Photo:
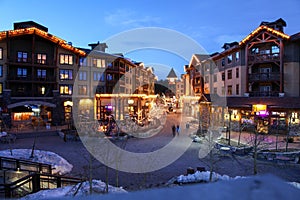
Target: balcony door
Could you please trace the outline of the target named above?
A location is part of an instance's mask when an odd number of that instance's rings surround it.
[[[270,96],[271,90],[271,85],[261,85],[260,88],[260,96]]]
[[[260,68],[261,81],[262,80],[269,80],[271,71],[271,68],[267,68],[263,67],[265,68]]]

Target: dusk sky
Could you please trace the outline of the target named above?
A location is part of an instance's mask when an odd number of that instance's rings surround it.
[[[216,0],[187,0],[183,1],[157,0],[104,1],[100,0],[84,1],[70,1],[56,0],[46,1],[28,0],[24,1],[10,0],[0,0],[1,14],[0,30],[9,30],[13,29],[13,23],[18,22],[31,20],[48,27],[50,33],[72,43],[76,47],[88,48],[88,43],[103,42],[115,35],[133,29],[147,27],[156,27],[170,29],[179,32],[202,46],[208,54],[223,50],[221,48],[225,42],[240,41],[260,25],[261,21],[274,21],[281,18],[288,22],[284,32],[290,35],[300,32],[300,0],[287,0],[283,1],[275,0],[251,0],[247,1],[231,0],[222,1]],[[112,53],[123,53],[132,60],[144,62],[146,66],[155,63],[155,71],[161,80],[168,73],[173,66],[178,76],[183,73],[183,66],[190,61],[168,52],[152,49],[146,49],[130,52],[110,52]]]

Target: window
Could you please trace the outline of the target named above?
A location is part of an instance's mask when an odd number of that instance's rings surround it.
[[[204,78],[204,82],[207,83],[209,83],[209,76],[205,76]]]
[[[224,66],[225,66],[225,61],[224,57],[221,61],[221,65]]]
[[[26,77],[27,75],[27,69],[25,68],[17,68],[17,76],[20,77]]]
[[[107,74],[107,80],[109,81],[113,80],[113,76],[111,74]]]
[[[239,54],[240,56],[239,52],[236,52],[235,57],[236,62],[239,61]]]
[[[228,85],[227,90],[227,95],[232,95],[232,85]]]
[[[48,55],[39,53],[37,55],[37,63],[40,64],[46,64],[46,60],[47,56]]]
[[[72,85],[60,85],[60,94],[67,95],[72,95]]]
[[[3,67],[4,66],[0,65],[0,77],[4,76],[3,75]]]
[[[60,70],[60,80],[72,80],[73,79],[72,74],[73,71],[68,69],[64,69]]]
[[[87,66],[86,58],[80,58],[80,66]]]
[[[222,72],[222,81],[225,81],[225,74],[226,73]]]
[[[87,95],[87,86],[85,85],[78,85],[78,94],[81,95]]]
[[[65,54],[60,54],[60,64],[73,65],[73,55]]]
[[[232,79],[232,70],[228,70],[227,73],[227,79]]]
[[[37,78],[46,78],[46,70],[44,69],[37,69]]]
[[[205,64],[205,69],[203,69],[207,72],[209,72],[210,66],[209,68],[209,64]]]
[[[213,89],[213,93],[216,94],[217,94],[217,87],[214,87]]]
[[[104,73],[98,72],[93,72],[93,75],[94,81],[102,81],[102,83],[105,79],[105,77]]]
[[[223,85],[221,91],[223,96],[224,94],[225,96],[225,89]]]
[[[126,65],[125,68],[125,69],[127,73],[130,69],[129,65]]]
[[[236,87],[236,95],[239,95],[240,91],[239,84],[237,84]]]
[[[106,60],[102,59],[93,58],[92,63],[93,67],[104,68],[105,68],[105,61]]]
[[[27,62],[28,55],[27,52],[17,52],[17,62]]]
[[[239,78],[239,68],[236,68],[236,78]]]
[[[280,51],[279,47],[275,45],[276,46],[272,46],[272,52],[273,54],[277,53],[281,52]]]
[[[87,72],[85,71],[80,71],[79,74],[79,80],[82,81],[86,81],[87,79]]]
[[[4,59],[3,58],[3,50],[4,49],[0,48],[0,60]]]
[[[3,92],[3,83],[0,83],[0,94],[4,93]]]
[[[213,77],[213,81],[216,82],[217,82],[217,74],[214,74]]]
[[[232,63],[232,56],[233,58],[232,54],[231,54],[227,56],[228,64]]]
[[[46,94],[45,93],[45,86],[38,86],[38,93],[42,95]]]

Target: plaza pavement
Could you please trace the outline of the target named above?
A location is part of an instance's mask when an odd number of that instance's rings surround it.
[[[109,184],[116,186],[121,186],[128,190],[137,190],[145,188],[155,188],[164,186],[172,178],[186,173],[187,168],[191,167],[195,169],[198,167],[204,167],[207,171],[212,161],[209,157],[200,160],[198,157],[200,147],[200,143],[192,143],[186,152],[177,160],[164,168],[148,173],[134,173],[118,172],[113,169],[108,168],[108,177],[105,166],[97,160],[93,159],[92,164],[92,178],[103,180],[108,180]],[[73,169],[69,176],[74,176],[84,178],[88,177],[90,153],[86,149],[84,145],[79,141],[69,141],[65,142],[62,138],[57,135],[41,135],[42,133],[38,137],[19,137],[14,144],[0,144],[0,150],[12,148],[31,148],[36,138],[36,149],[51,151],[56,153],[63,157],[73,165]],[[136,138],[128,139],[125,148],[134,151],[139,152],[146,149],[152,151],[168,143],[172,138],[171,125],[180,123],[181,127],[181,135],[187,136],[197,128],[197,124],[191,124],[189,130],[185,130],[184,124],[191,119],[185,117],[181,119],[175,114],[168,114],[165,126],[158,134],[151,138],[142,139]],[[215,172],[228,175],[232,177],[239,176],[249,176],[253,175],[253,160],[251,156],[220,156],[218,151],[214,150],[213,159],[213,167]],[[300,182],[300,164],[277,163],[262,161],[258,161],[258,174],[271,173],[287,181],[296,181]],[[231,139],[237,139],[238,134],[235,132],[231,132]],[[274,137],[269,136],[266,142],[274,141]],[[247,133],[243,133],[242,142],[246,137]],[[299,141],[293,144],[291,143],[288,145],[299,145]],[[15,134],[30,134],[25,132]],[[116,145],[121,142],[123,141],[116,141]],[[283,145],[281,141],[280,145]]]

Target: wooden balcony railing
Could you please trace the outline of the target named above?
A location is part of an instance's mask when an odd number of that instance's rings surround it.
[[[278,72],[273,72],[271,73],[253,73],[248,75],[248,78],[250,82],[262,81],[266,82],[271,81],[280,81],[280,73]]]
[[[280,60],[279,53],[274,53],[272,54],[253,54],[248,56],[248,63],[256,63],[265,62],[278,61]]]

